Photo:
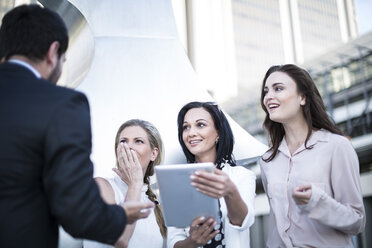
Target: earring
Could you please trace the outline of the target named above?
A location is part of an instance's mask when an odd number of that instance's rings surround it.
[[[217,145],[219,140],[219,137],[217,137],[215,141],[216,146]]]

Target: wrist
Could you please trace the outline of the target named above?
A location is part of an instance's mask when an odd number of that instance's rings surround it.
[[[187,238],[181,241],[179,241],[174,244],[174,248],[196,248],[198,247],[191,239],[189,235]]]
[[[191,236],[188,236],[186,239],[184,244],[186,245],[183,247],[193,248],[197,248],[199,247],[196,242],[194,242],[191,238]]]
[[[132,185],[128,185],[128,189],[126,193],[125,200],[125,201],[134,200],[139,201],[141,198],[141,193],[143,184],[134,184]]]
[[[131,189],[142,189],[142,188],[144,184],[142,181],[137,181],[139,182],[132,182],[129,184],[128,185],[128,190]]]
[[[238,192],[235,184],[233,182],[230,188],[224,198],[228,201],[229,200],[231,200],[235,198]]]

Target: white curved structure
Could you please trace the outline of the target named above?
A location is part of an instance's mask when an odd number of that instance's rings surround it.
[[[214,101],[197,80],[195,73],[179,40],[170,0],[104,0],[84,0],[52,1],[41,1],[44,5],[60,12],[66,21],[70,31],[71,43],[68,53],[64,74],[60,83],[74,87],[86,93],[89,99],[91,107],[93,142],[93,152],[92,156],[95,166],[95,175],[106,176],[111,175],[111,169],[114,165],[114,138],[118,127],[125,121],[132,118],[139,118],[147,120],[155,124],[162,135],[165,146],[165,163],[176,163],[183,162],[184,158],[177,139],[177,127],[176,120],[179,109],[186,103],[190,101]],[[258,156],[264,152],[267,147],[255,139],[230,119],[236,141],[234,153],[237,160]]]
[[[69,28],[71,40],[64,72],[59,84],[75,87],[88,95],[91,108],[93,143],[92,159],[95,165],[95,175],[108,176],[112,175],[111,168],[115,165],[114,148],[114,140],[117,129],[125,121],[132,118],[138,118],[150,121],[160,130],[165,146],[165,163],[179,163],[184,162],[184,157],[177,138],[177,114],[181,107],[189,101],[214,101],[211,97],[201,86],[197,81],[195,73],[179,40],[170,0],[80,0],[60,1],[45,0],[40,2],[45,6],[55,10],[63,16]],[[237,160],[259,156],[266,150],[266,146],[259,142],[230,119],[235,138],[234,154]]]

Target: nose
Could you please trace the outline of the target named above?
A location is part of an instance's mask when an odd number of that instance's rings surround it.
[[[264,103],[266,104],[269,100],[273,99],[273,95],[271,91],[270,90],[268,91],[267,92],[264,97]]]
[[[197,136],[196,135],[196,131],[194,127],[192,126],[191,126],[188,132],[188,136],[191,137]]]
[[[130,150],[134,150],[133,147],[133,142],[129,141],[124,142],[126,143],[122,143],[128,146]]]

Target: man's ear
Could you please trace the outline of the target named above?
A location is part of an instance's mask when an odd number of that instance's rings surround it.
[[[50,65],[48,64],[52,65],[52,68],[54,68],[58,62],[58,58],[59,58],[58,54],[58,50],[60,45],[58,41],[54,41],[50,46],[47,52],[46,59],[47,64]]]

